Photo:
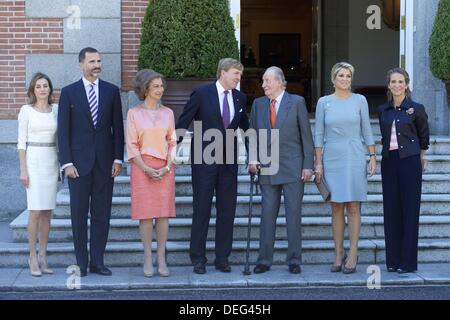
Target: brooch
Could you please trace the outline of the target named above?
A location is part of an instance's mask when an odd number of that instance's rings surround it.
[[[406,112],[406,113],[410,115],[414,113],[414,108],[410,107],[412,108],[407,109]]]

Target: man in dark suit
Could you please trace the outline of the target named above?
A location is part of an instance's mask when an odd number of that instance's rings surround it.
[[[260,230],[260,246],[258,260],[253,272],[260,273],[268,271],[273,261],[273,256],[276,226],[276,221],[280,205],[282,192],[284,197],[288,246],[286,261],[289,266],[289,272],[296,274],[301,272],[301,207],[304,190],[304,182],[310,180],[312,173],[314,155],[312,135],[307,111],[303,97],[286,92],[286,81],[282,70],[277,67],[270,67],[264,73],[262,86],[266,95],[254,100],[251,113],[250,127],[258,133],[266,129],[267,135],[257,134],[257,145],[250,143],[249,171],[254,174],[260,169],[259,181],[261,186],[262,198],[262,208]],[[271,163],[261,163],[266,155],[257,153],[255,149],[269,150]]]
[[[63,88],[60,95],[58,121],[58,135],[60,163],[69,179],[71,218],[75,253],[81,276],[86,276],[88,263],[90,267],[90,272],[105,275],[112,275],[111,271],[104,266],[104,255],[109,229],[114,178],[121,173],[124,148],[124,135],[121,99],[118,87],[112,84],[99,79],[98,76],[101,71],[101,60],[100,55],[96,49],[88,47],[81,50],[79,54],[79,63],[84,76],[78,81]],[[87,227],[88,211],[91,217],[90,234],[90,262],[88,258],[87,243]]]
[[[237,196],[237,174],[238,170],[237,157],[237,140],[235,136],[228,144],[225,137],[225,130],[233,131],[239,128],[247,131],[249,124],[245,110],[246,96],[236,89],[242,75],[243,65],[238,61],[230,58],[226,58],[219,61],[216,82],[202,86],[194,90],[181,115],[176,125],[177,129],[187,129],[193,120],[200,122],[201,128],[194,124],[194,135],[191,145],[191,156],[193,195],[193,215],[190,248],[190,257],[196,274],[202,274],[206,273],[206,242],[213,196],[215,192],[216,201],[215,268],[223,272],[230,272],[231,268],[228,260],[232,248],[233,230]],[[220,148],[212,152],[213,162],[203,158],[203,153],[208,151],[214,142],[204,141],[204,132],[211,129],[215,129],[215,133],[219,133],[223,143]],[[195,142],[201,140],[201,144]]]

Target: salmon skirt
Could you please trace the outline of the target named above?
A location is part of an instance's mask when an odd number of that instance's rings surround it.
[[[154,180],[147,175],[132,161],[130,161],[131,167],[131,175],[130,179],[131,191],[131,219],[136,220],[159,218],[164,218],[175,217],[175,166],[172,165],[171,171],[165,174],[161,180]],[[140,155],[147,166],[156,169],[162,168],[167,165],[167,161],[147,155]]]

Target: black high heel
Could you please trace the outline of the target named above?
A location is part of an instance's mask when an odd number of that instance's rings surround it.
[[[359,256],[357,256],[356,263],[354,267],[349,268],[344,265],[342,272],[345,274],[351,274],[356,272],[356,269],[358,261]]]
[[[342,270],[343,265],[344,267],[345,261],[347,257],[346,253],[345,252],[340,265],[335,265],[333,264],[330,269],[330,272],[334,273],[339,272],[343,271]]]

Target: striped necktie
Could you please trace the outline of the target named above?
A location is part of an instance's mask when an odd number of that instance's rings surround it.
[[[93,83],[90,84],[88,99],[90,109],[92,118],[95,127],[97,125],[98,113],[98,103],[96,94],[94,88],[95,84]]]

